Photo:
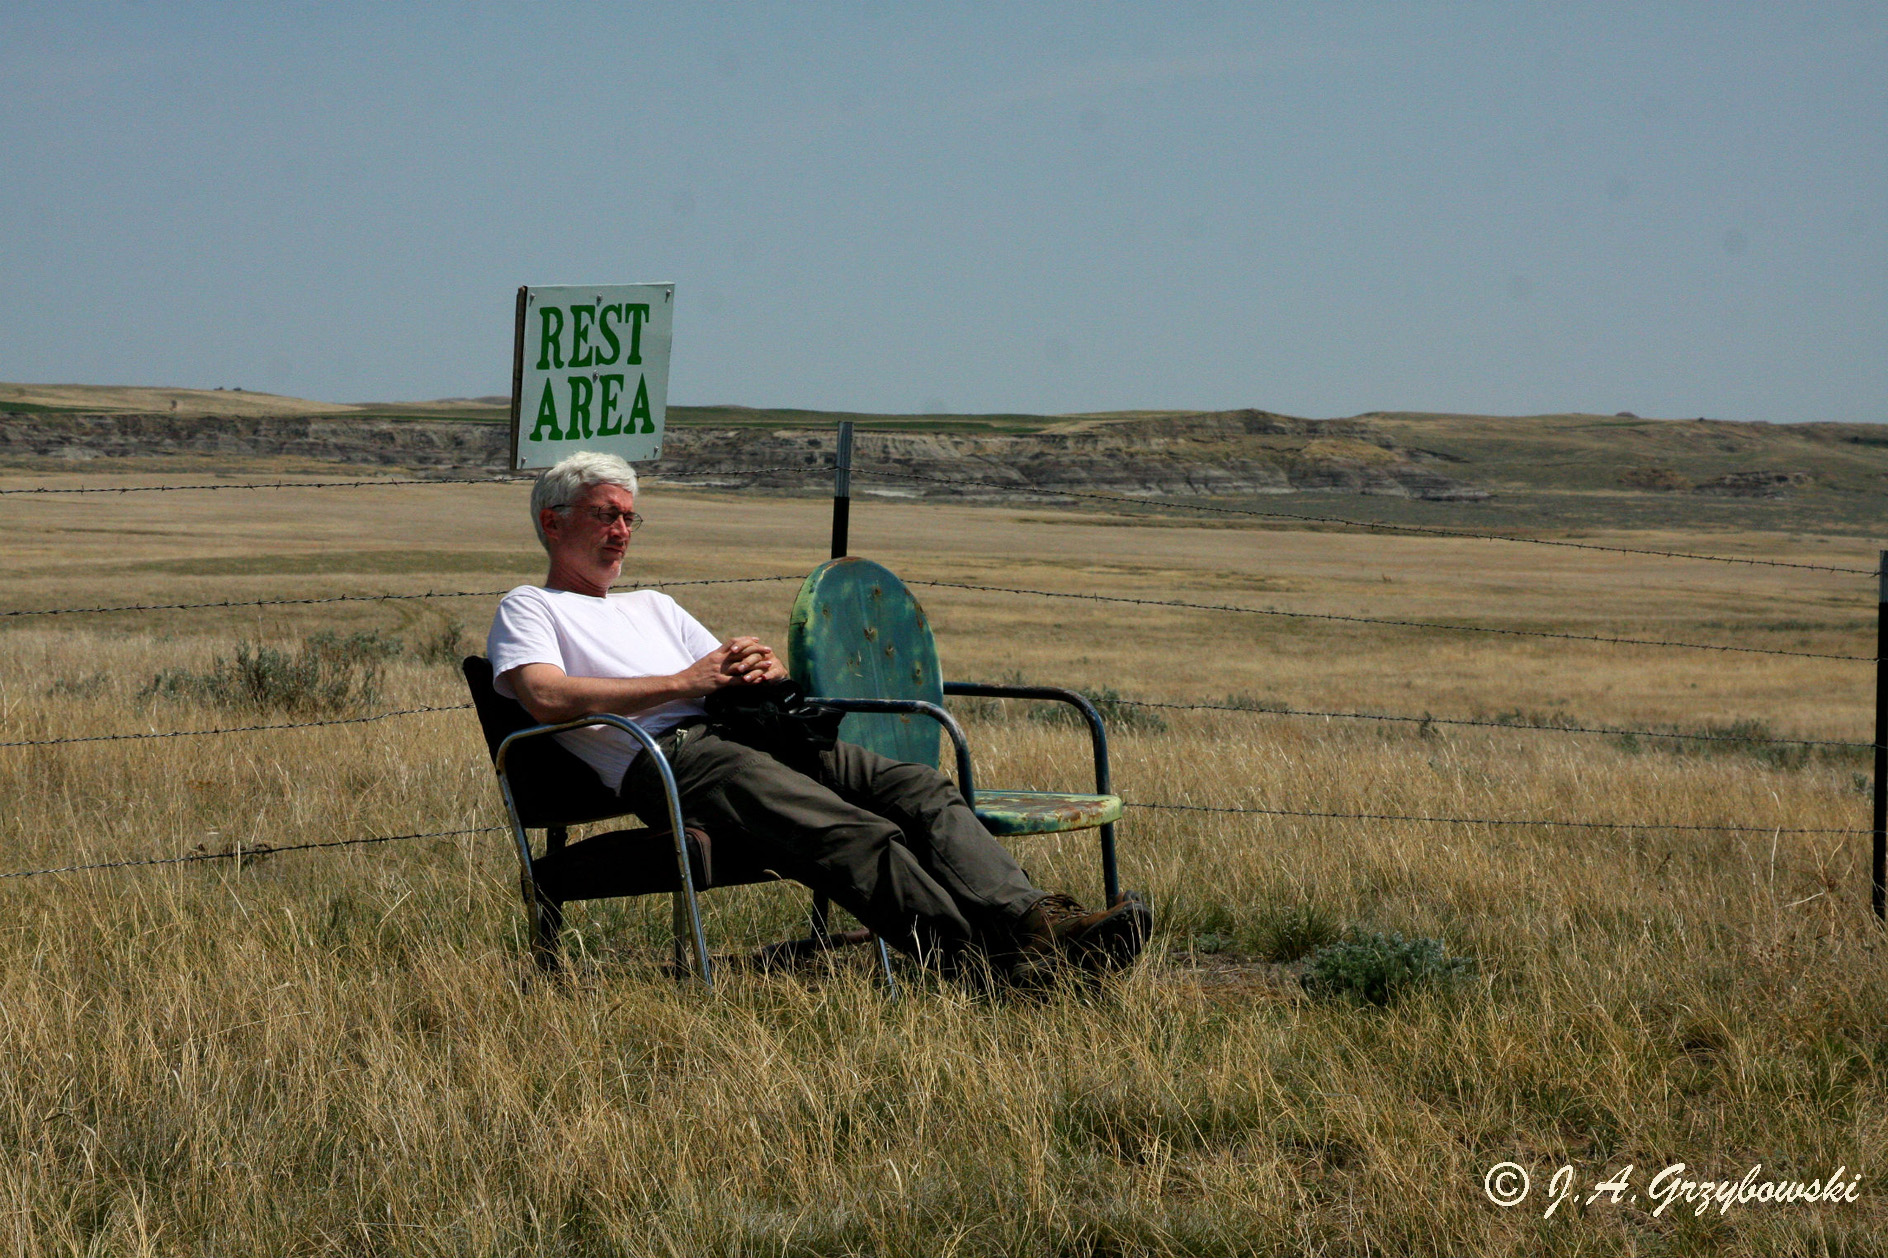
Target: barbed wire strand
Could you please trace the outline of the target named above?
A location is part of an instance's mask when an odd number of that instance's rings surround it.
[[[721,477],[739,477],[786,472],[796,474],[829,476],[836,470],[831,463],[815,464],[778,465],[769,467],[708,470],[689,472],[651,470],[645,478],[652,484],[678,478]]]
[[[1260,705],[1179,703],[1121,698],[1111,702],[1134,707],[1173,710],[1229,712],[1243,714],[1353,720],[1508,729],[1556,733],[1605,735],[1710,742],[1727,742],[1854,749],[1871,749],[1875,744],[1865,742],[1719,733],[1689,733],[1613,727],[1594,727],[1566,724],[1546,724],[1490,718],[1449,718],[1425,714],[1421,716],[1353,711],[1331,711]]]
[[[962,484],[1066,497],[1345,525],[1369,529],[1533,544],[1659,557],[1873,575],[1872,570],[1474,533],[1460,530],[1146,500],[1119,496],[854,469],[862,474],[946,484]],[[1305,618],[1613,643],[1864,661],[1872,657],[1456,625],[1194,603],[928,581],[913,584],[980,591]],[[1714,825],[1541,819],[1475,818],[1149,803],[1130,806],[1161,810],[1409,823],[1602,829],[1811,834],[1864,834],[1862,829]],[[1811,746],[1869,747],[1873,744],[1544,725],[1473,719],[1134,701],[1124,701],[1140,707],[1409,722],[1716,741],[1764,742]],[[482,827],[276,846],[264,844],[217,853],[193,853],[178,857],[100,862],[0,874],[0,880],[103,869],[180,864],[498,831],[503,827]],[[0,489],[0,494],[93,493],[236,489],[370,487],[433,484],[509,484],[524,478],[485,477],[124,487]],[[3,747],[208,735],[355,724],[425,713],[468,710],[471,704],[415,708],[325,721],[8,742]],[[266,600],[12,611],[0,614],[10,616],[460,597],[492,597],[504,591],[480,591]],[[657,583],[676,586],[765,582],[800,578],[787,576]],[[703,476],[822,471],[826,469],[784,466],[735,472],[682,474]]]
[[[1233,515],[1350,526],[1371,530],[1534,545],[1664,558],[1784,568],[1855,575],[1876,576],[1880,570],[1764,559],[1737,557],[1496,534],[1434,526],[1358,520],[1343,517],[1308,515],[1096,493],[1091,491],[1046,488],[1005,483],[938,477],[854,466],[852,475],[955,485],[984,487],[1019,493],[1130,504],[1146,508],[1171,508]]]
[[[1871,834],[1872,830],[1856,828],[1818,828],[1536,819],[1506,819],[1339,812],[1138,802],[1128,801],[1127,807],[1146,809],[1330,819],[1471,825],[1628,830],[1654,830],[1696,832],[1742,832],[1788,834]]]
[[[1421,622],[1330,613],[1297,612],[1232,605],[990,586],[967,583],[914,579],[907,584],[981,592],[1014,594],[1146,606],[1160,606],[1291,618],[1594,642],[1861,662],[1873,662],[1873,657],[1715,644],[1526,630],[1434,622]],[[228,600],[192,603],[117,605],[39,609],[19,609],[0,612],[0,618],[138,611],[189,610],[472,597],[499,597],[507,590],[439,591],[401,594],[344,595],[303,598]],[[747,578],[705,579],[651,582],[648,588],[760,583],[805,579],[797,574]]]
[[[535,475],[494,474],[482,477],[423,477],[346,480],[208,483],[180,485],[148,485],[109,487],[69,487],[47,486],[0,488],[0,495],[120,494],[150,492],[296,489],[323,488],[368,488],[437,485],[510,485],[533,482]],[[776,467],[745,469],[735,472],[668,472],[648,477],[654,482],[688,477],[750,475],[784,472],[832,471],[827,468],[782,465]]]
[[[190,603],[123,605],[13,610],[0,612],[0,618],[135,611],[156,611],[322,604],[328,603],[419,600],[442,598],[497,597],[507,594],[508,590],[438,591],[404,594],[389,593],[298,598],[231,600]],[[801,574],[745,578],[699,579],[651,582],[642,588],[661,588],[805,580]]]
[[[1873,743],[1718,733],[1690,733],[1627,728],[1545,724],[1484,718],[1457,718],[1349,711],[1303,709],[1278,706],[1170,702],[1119,698],[1111,701],[1125,706],[1166,710],[1225,712],[1253,716],[1271,715],[1302,718],[1366,720],[1395,723],[1460,726],[1570,734],[1587,734],[1664,739],[1688,742],[1728,742],[1749,744],[1870,749]],[[0,748],[47,746],[92,742],[153,739],[327,727],[373,722],[411,715],[472,710],[472,703],[400,709],[357,717],[194,730],[149,731],[0,742]]]
[[[1229,605],[980,585],[967,583],[914,579],[907,584],[981,592],[1014,594],[1144,606],[1160,606],[1290,618],[1579,641],[1859,662],[1874,662],[1874,657],[1716,644],[1516,629],[1437,622],[1423,622],[1332,613],[1316,613]],[[138,611],[189,610],[472,597],[499,597],[507,590],[435,591],[406,594],[341,595],[305,598],[226,600],[191,603],[116,605],[39,609],[17,609],[0,612],[0,618]],[[708,579],[651,582],[647,588],[761,583],[803,579],[799,574],[746,578]]]
[[[117,487],[73,487],[39,486],[27,488],[0,488],[0,495],[59,495],[238,490],[389,487],[404,486],[482,484],[492,485],[520,483],[531,478],[495,476],[484,477],[392,478],[340,481],[294,481],[121,486]]]
[[[28,747],[111,741],[158,739],[351,725],[374,722],[412,715],[469,710],[474,706],[470,703],[410,708],[363,716],[312,721],[187,730],[157,731],[81,736],[68,736],[44,739],[0,742],[0,748]]]
[[[248,847],[238,846],[226,852],[192,853],[177,857],[110,861],[0,873],[0,880],[32,877],[42,875],[119,868],[182,864],[218,860],[249,858],[254,859],[286,852],[337,848],[460,835],[500,832],[506,827],[484,827],[324,841],[304,844],[282,845],[258,844]]]
[[[1406,524],[1213,505],[969,479],[936,477],[888,469],[854,466],[854,475],[946,485],[978,487],[1042,496],[1121,503],[1146,508],[1170,508],[1240,516],[1339,525],[1376,531],[1525,544],[1642,556],[1870,576],[1879,575],[1879,570],[1590,543],[1486,533],[1431,525]],[[0,488],[0,495],[29,495],[279,489],[294,488],[356,488],[452,484],[519,484],[532,478],[496,475],[476,478],[388,478],[347,481],[267,482],[165,486]],[[652,473],[651,481],[707,477],[727,478],[779,473],[822,476],[835,470],[829,463],[709,471]]]
[[[1128,807],[1155,810],[1347,820],[1520,827],[1793,834],[1869,834],[1870,830],[1855,828],[1745,826],[1541,819],[1477,818],[1238,807],[1128,801]],[[0,880],[106,869],[174,865],[248,857],[254,859],[286,852],[331,849],[431,838],[502,832],[506,827],[490,826],[315,842],[306,844],[237,846],[228,851],[192,853],[176,857],[96,862],[0,873]]]
[[[1012,587],[995,587],[944,581],[913,579],[906,584],[946,588],[1148,606],[1163,606],[1300,619],[1308,619],[1389,626],[1630,645],[1757,654],[1874,663],[1875,657],[1702,643],[1516,629],[1437,622],[1424,622],[1328,613],[1277,610],[1243,606],[1041,590]]]
[[[931,580],[913,579],[908,584],[982,592],[1014,594],[1146,606],[1157,606],[1303,619],[1594,642],[1861,662],[1873,662],[1874,657],[1716,644],[1526,630],[1436,622],[1422,622],[1331,613],[1300,612],[1232,605],[1054,591]],[[40,609],[19,609],[0,612],[0,618],[138,611],[159,611],[475,597],[497,597],[508,591],[489,590],[329,596],[305,598],[227,600],[192,603],[117,605]],[[647,588],[759,583],[804,579],[799,574],[748,578],[702,579],[652,582]]]

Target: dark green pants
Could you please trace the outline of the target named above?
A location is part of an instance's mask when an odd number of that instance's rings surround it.
[[[659,739],[676,777],[685,821],[709,832],[718,851],[748,845],[779,872],[824,893],[899,950],[951,960],[970,948],[1001,951],[1011,944],[1016,923],[1042,895],[1002,845],[982,827],[954,784],[935,769],[890,759],[843,741],[801,772],[756,749],[722,737],[704,724],[686,724]],[[622,785],[622,797],[645,822],[667,828],[667,808],[658,774],[646,754],[633,763]]]

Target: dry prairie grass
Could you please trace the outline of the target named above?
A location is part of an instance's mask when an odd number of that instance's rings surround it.
[[[499,834],[245,861],[12,881],[0,963],[0,1228],[14,1253],[868,1254],[1594,1253],[1867,1254],[1884,1244],[1883,948],[1866,912],[1866,835],[1492,828],[1139,810],[1121,828],[1124,877],[1157,905],[1156,954],[1115,992],[993,1005],[923,980],[887,1005],[858,957],[802,978],[728,976],[712,1000],[662,978],[665,903],[573,905],[574,979],[561,990],[521,992],[513,866]],[[1258,530],[1047,525],[1004,510],[861,503],[853,547],[917,578],[1865,654],[1871,620],[1867,580],[1582,555],[1489,544]],[[921,588],[952,676],[1060,678],[1144,697],[1462,715],[1513,711],[1686,727],[1763,717],[1781,734],[1867,739],[1866,666],[1112,606]],[[1167,730],[1119,736],[1118,789],[1138,802],[1450,816],[1595,818],[1769,827],[1866,827],[1861,761],[1630,749],[1606,738],[1171,712]],[[321,730],[0,750],[6,868],[497,824],[502,819],[470,714],[448,713]],[[517,488],[447,487],[0,501],[11,607],[507,588],[539,569]],[[230,655],[238,638],[285,645],[319,629],[433,632],[440,604],[339,604],[7,621],[0,658],[0,739],[245,723],[256,717],[137,697],[150,675]],[[1305,904],[1338,923],[1438,937],[1479,965],[1474,982],[1374,1010],[1312,999],[1258,955],[1267,913]],[[820,504],[648,492],[633,561],[640,581],[803,572],[822,556]],[[1856,1203],[1652,1211],[1646,1181],[1679,1160],[1700,1177],[1865,1175]],[[979,770],[993,786],[1081,786],[1075,735],[1024,718],[978,713]],[[739,949],[794,930],[804,899],[786,888],[710,895],[711,942]],[[787,582],[677,591],[712,628],[779,635],[794,586]],[[453,670],[405,660],[387,666],[381,707],[461,702]],[[1631,1162],[1640,1201],[1542,1211],[1548,1176],[1570,1163],[1580,1192]],[[1021,849],[1042,882],[1093,894],[1093,849],[1074,836]],[[1505,1160],[1535,1172],[1534,1197],[1508,1212],[1483,1197],[1483,1172]],[[1633,543],[1791,554],[1779,538],[1634,537]],[[446,603],[478,633],[492,600]],[[1815,557],[1869,566],[1858,545],[1829,543]]]

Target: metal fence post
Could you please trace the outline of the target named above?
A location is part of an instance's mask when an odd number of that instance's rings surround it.
[[[853,421],[840,421],[838,425],[838,437],[835,470],[831,548],[831,558],[845,557],[848,552],[848,539],[850,496],[850,474],[852,465]]]
[[[1873,798],[1872,907],[1878,919],[1888,918],[1888,549],[1880,552],[1878,603],[1878,628]]]
[[[831,539],[831,559],[846,557],[849,541],[850,476],[852,460],[853,421],[838,422]],[[824,893],[815,892],[810,927],[812,939],[823,941],[828,940],[830,901]],[[879,944],[882,953],[884,946],[882,939]],[[890,973],[887,967],[888,983]]]

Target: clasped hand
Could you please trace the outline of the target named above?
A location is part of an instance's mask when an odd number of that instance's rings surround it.
[[[700,696],[732,684],[754,683],[785,678],[788,672],[777,658],[772,648],[752,636],[735,638],[695,662],[684,674],[690,689]]]

